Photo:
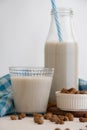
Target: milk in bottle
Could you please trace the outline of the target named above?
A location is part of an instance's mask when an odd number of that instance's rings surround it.
[[[58,12],[59,12],[59,16],[60,24],[62,32],[63,41],[61,42],[58,41],[57,30],[56,32],[56,27],[53,15],[54,12],[52,10],[51,15],[52,15],[51,24],[47,40],[45,46],[45,67],[54,68],[55,68],[53,82],[52,81],[52,86],[50,95],[49,102],[55,102],[55,91],[61,90],[62,88],[66,88],[68,89],[73,87],[74,88],[78,89],[78,46],[74,39],[72,31],[71,21],[72,15],[72,10],[68,9],[59,9]]]

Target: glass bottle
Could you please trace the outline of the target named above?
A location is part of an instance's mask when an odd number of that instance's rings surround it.
[[[51,91],[50,95],[49,102],[55,102],[56,97],[55,96],[55,92],[61,90],[63,88],[69,89],[70,88],[74,88],[78,89],[78,46],[75,40],[73,33],[72,21],[73,11],[70,9],[63,8],[59,8],[58,11],[58,17],[60,24],[62,36],[62,42],[59,42],[58,36],[57,34],[57,30],[54,17],[54,12],[52,9],[51,14],[51,20],[50,27],[48,35],[45,46],[45,67],[53,68],[55,69],[54,74],[54,76],[52,84]],[[57,13],[56,11],[55,13]]]

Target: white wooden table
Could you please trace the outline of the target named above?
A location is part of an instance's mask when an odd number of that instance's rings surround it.
[[[44,120],[44,124],[40,125],[39,125],[35,123],[34,124],[33,117],[27,117],[21,120],[12,120],[11,121],[10,116],[8,116],[0,118],[0,130],[55,130],[55,128],[60,128],[62,130],[66,130],[64,129],[69,128],[71,130],[78,130],[82,129],[83,130],[87,130],[87,122],[84,123],[80,122],[79,122],[78,118],[74,118],[74,121],[67,121],[62,125],[56,124],[47,120]]]

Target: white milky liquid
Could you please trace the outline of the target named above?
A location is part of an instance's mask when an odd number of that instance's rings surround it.
[[[52,77],[44,77],[46,76],[38,77],[29,77],[25,76],[27,77],[13,77],[11,78],[12,82],[12,86],[13,90],[14,101],[17,113],[18,112],[25,112],[29,113],[36,112],[46,112],[48,102],[51,86],[52,81]]]
[[[77,90],[78,88],[78,67],[77,63],[78,63],[77,57],[78,59],[77,52],[78,54],[77,44],[75,43],[54,43],[50,42],[52,43],[46,43],[45,50],[45,67],[50,67],[55,68],[53,81],[50,95],[50,101],[55,101],[55,91],[60,90],[63,88],[67,88],[68,89],[72,87],[76,88]]]

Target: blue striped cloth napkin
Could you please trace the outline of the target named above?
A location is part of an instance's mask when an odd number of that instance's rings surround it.
[[[13,97],[11,84],[10,75],[8,74],[0,78],[0,117],[4,116],[5,115],[13,113],[14,111]]]
[[[15,113],[15,111],[13,99],[12,89],[10,75],[8,74],[0,78],[0,117],[5,116],[5,115]],[[79,90],[87,90],[87,81],[80,79],[79,80]]]
[[[87,91],[87,81],[83,80],[84,79],[79,79],[79,89],[80,91],[85,90]]]

